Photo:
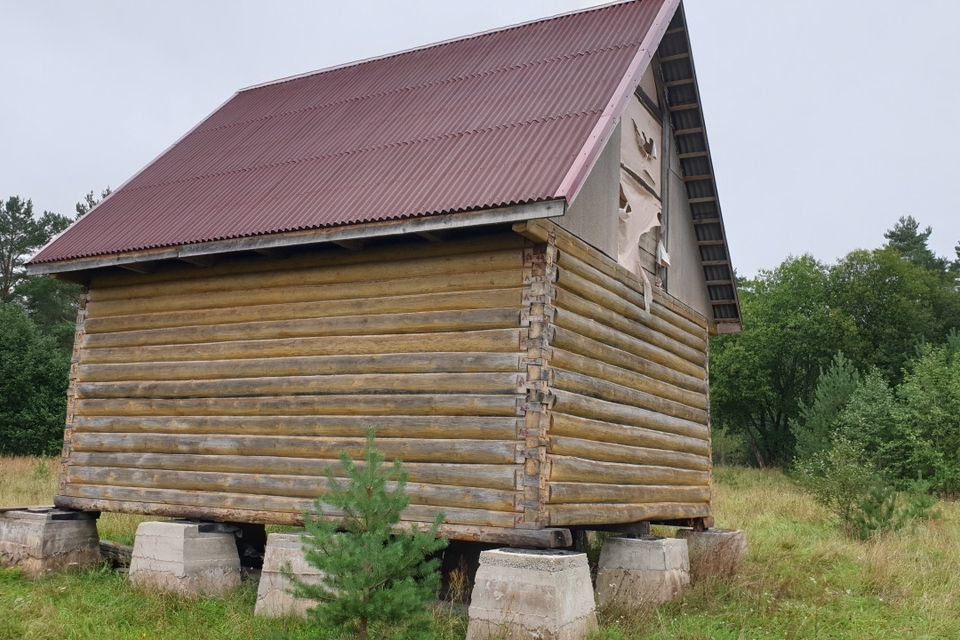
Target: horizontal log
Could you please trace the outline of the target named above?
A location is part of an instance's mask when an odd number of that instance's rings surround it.
[[[554,305],[603,324],[610,328],[648,343],[700,366],[706,363],[706,348],[696,349],[648,326],[644,323],[625,316],[608,308],[591,302],[562,288],[558,288],[554,300]],[[584,286],[590,286],[589,282]]]
[[[130,331],[86,335],[82,344],[86,348],[162,345],[227,341],[326,336],[348,336],[382,334],[486,330],[519,327],[521,310],[515,308],[466,310],[374,315],[345,316],[326,318],[238,323]]]
[[[373,416],[398,415],[495,416],[513,416],[517,414],[518,397],[513,395],[417,395],[405,394],[383,395],[346,395],[283,396],[247,398],[155,399],[81,399],[77,401],[77,416],[243,416],[348,415]]]
[[[325,477],[329,471],[336,477],[346,477],[340,460],[303,458],[297,457],[139,453],[95,452],[73,451],[70,456],[70,467],[113,467],[256,474],[274,474],[320,476]],[[402,467],[412,482],[511,490],[516,488],[518,464],[493,465],[489,464],[462,464],[405,462]],[[363,467],[363,461],[356,461],[357,465]]]
[[[710,453],[710,442],[704,439],[677,435],[640,427],[635,427],[574,416],[551,410],[549,431],[550,435],[584,438],[593,441],[632,446],[644,447],[695,454],[695,455],[709,457]],[[74,424],[74,428],[79,429],[79,417]]]
[[[672,503],[707,503],[710,499],[710,487],[686,486],[644,486],[615,484],[552,482],[548,485],[549,489],[548,504],[578,504],[617,503],[621,504]]]
[[[336,460],[343,454],[359,459],[363,457],[366,442],[365,438],[326,438],[286,436],[189,435],[74,433],[71,442],[74,451],[102,452],[152,453],[254,456],[301,457]],[[456,439],[417,439],[383,438],[377,441],[377,447],[389,461],[397,459],[412,462],[435,462],[477,464],[511,464],[516,462],[518,443],[514,441],[496,441]]]
[[[548,453],[591,460],[642,465],[649,465],[691,470],[709,471],[712,465],[708,457],[692,454],[645,447],[639,447],[615,443],[607,443],[583,439],[554,435],[550,434],[548,444]]]
[[[80,365],[76,379],[80,382],[97,382],[199,380],[245,377],[308,376],[340,374],[399,373],[452,373],[515,372],[520,370],[520,356],[515,354],[459,353],[428,353],[424,354],[385,354],[337,356],[315,356],[257,359],[244,359],[163,363],[152,362],[92,365]]]
[[[332,302],[327,300],[320,301],[238,306],[222,308],[130,314],[87,319],[83,328],[87,334],[136,330],[274,320],[289,320],[339,316],[383,314],[513,307],[521,303],[522,287],[488,290],[365,298],[350,298]]]
[[[629,352],[581,335],[577,332],[560,327],[553,327],[553,334],[550,343],[553,347],[580,355],[597,362],[605,363],[635,372],[674,387],[679,387],[682,391],[671,392],[668,387],[660,387],[661,395],[679,401],[683,398],[691,398],[685,392],[690,392],[703,397],[705,403],[707,384],[705,380],[679,372]]]
[[[360,374],[274,377],[266,378],[229,378],[214,380],[177,380],[173,381],[80,383],[75,386],[76,398],[197,398],[267,396],[289,395],[422,393],[457,394],[515,394],[522,381],[518,372],[504,373],[431,373],[399,374]]]
[[[654,520],[677,520],[710,516],[710,506],[706,503],[686,503],[665,502],[661,503],[637,504],[573,504],[551,505],[546,508],[551,526],[600,525],[626,523]]]
[[[394,334],[305,338],[290,338],[249,341],[245,340],[181,345],[107,348],[97,349],[85,348],[80,351],[80,361],[85,364],[106,363],[172,362],[204,360],[299,357],[306,356],[433,352],[518,352],[520,344],[520,329],[494,329],[496,330],[440,332],[423,334]]]
[[[561,308],[557,310],[554,322],[558,326],[575,332],[581,335],[624,350],[700,380],[706,380],[705,368],[682,358],[662,348],[624,333],[591,319]]]
[[[100,416],[93,417],[75,416],[71,426],[74,432],[202,434],[284,435],[324,437],[364,437],[369,429],[374,429],[378,437],[425,438],[448,438],[452,436],[471,439],[508,440],[517,438],[518,418],[513,416],[418,416],[394,415],[373,417],[333,415],[329,416]]]
[[[360,282],[311,285],[296,285],[259,289],[186,294],[178,296],[109,300],[90,302],[87,307],[90,318],[160,312],[239,307],[247,305],[262,305],[301,302],[333,301],[337,300],[466,291],[476,291],[518,287],[522,285],[522,269],[516,269],[475,273],[442,274],[391,280],[380,279]]]
[[[316,499],[331,492],[330,480],[322,476],[230,473],[198,471],[182,471],[109,467],[79,467],[71,464],[65,471],[66,482],[71,485],[82,485],[86,484],[157,489],[174,489],[196,491],[220,491],[242,494],[265,495]],[[405,490],[413,504],[501,511],[516,511],[516,491],[502,490],[409,482]],[[345,487],[348,480],[341,478],[333,480],[340,487]],[[388,482],[387,491],[396,491],[397,482]]]
[[[188,510],[180,510],[172,507],[176,505],[221,509],[227,511],[287,512],[300,515],[313,509],[314,501],[309,499],[274,496],[165,489],[153,489],[99,485],[78,485],[66,484],[56,500],[65,504],[61,498],[70,497],[136,503],[159,503],[171,506],[169,514],[180,513],[188,514]],[[405,520],[430,523],[442,512],[447,523],[486,526],[511,527],[517,518],[513,513],[474,509],[444,508],[422,505],[412,505],[402,514]],[[325,505],[321,514],[331,517],[340,516],[340,512]],[[123,511],[136,511],[136,505],[131,504],[119,509]]]
[[[54,503],[60,508],[82,511],[128,513],[133,514],[227,522],[239,522],[276,525],[299,526],[303,524],[302,512],[282,512],[175,504],[83,498],[62,495],[55,497]],[[483,526],[456,524],[441,524],[437,531],[439,537],[460,541],[533,548],[568,548],[573,544],[571,530],[563,528],[519,529],[508,526]],[[412,530],[428,531],[431,525],[427,522],[402,521],[396,526],[397,531]]]
[[[587,375],[652,395],[659,398],[675,402],[698,411],[705,412],[707,408],[706,394],[687,390],[626,368],[606,363],[598,358],[599,354],[589,357],[558,348],[553,348],[550,355],[549,364],[554,367]],[[629,354],[621,351],[623,355],[629,358]]]
[[[561,369],[550,368],[550,381],[551,387],[620,404],[625,404],[638,407],[690,422],[704,425],[708,424],[708,415],[705,410],[692,407],[625,386],[590,376]]]
[[[472,234],[467,238],[428,244],[418,241],[400,243],[392,242],[377,246],[369,246],[360,251],[345,251],[339,247],[319,245],[292,251],[283,257],[272,257],[250,254],[221,255],[216,264],[202,268],[188,264],[164,263],[160,269],[146,274],[110,271],[94,274],[91,280],[92,288],[117,290],[113,297],[128,297],[127,290],[162,283],[181,283],[188,281],[251,273],[298,270],[368,263],[376,264],[441,256],[458,256],[522,248],[522,241],[513,234],[496,233],[492,234]]]
[[[669,416],[637,407],[621,404],[558,389],[551,389],[554,400],[553,410],[559,412],[590,419],[650,429],[705,440],[709,439],[709,428],[705,425]]]
[[[652,310],[654,314],[694,335],[707,335],[708,322],[706,317],[688,305],[684,304],[668,293],[661,290],[654,290],[654,303]]]
[[[597,482],[611,484],[653,485],[710,486],[710,472],[643,465],[597,461],[565,456],[550,455],[549,482]]]

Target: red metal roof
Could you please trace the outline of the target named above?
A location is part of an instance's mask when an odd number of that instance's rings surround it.
[[[677,0],[635,0],[517,26],[242,90],[34,258],[33,264],[225,239],[479,209],[570,197],[578,190],[608,132],[605,126],[634,84],[644,49],[656,49],[647,36],[653,27],[664,29]]]

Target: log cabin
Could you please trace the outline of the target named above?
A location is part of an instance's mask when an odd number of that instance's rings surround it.
[[[457,540],[546,547],[569,546],[572,530],[626,529],[653,522],[712,526],[708,337],[739,330],[739,309],[683,9],[677,0],[632,0],[545,19],[244,88],[31,259],[28,269],[83,284],[65,424],[63,474],[55,503],[64,508],[263,524],[297,524],[326,487],[325,475],[342,452],[359,457],[369,427],[387,458],[402,460],[410,479],[404,525],[422,528],[443,512],[442,534]]]

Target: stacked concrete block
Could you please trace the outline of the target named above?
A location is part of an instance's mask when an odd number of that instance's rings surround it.
[[[706,579],[728,578],[736,574],[746,557],[748,548],[746,535],[744,531],[714,529],[703,531],[680,529],[678,536],[686,541],[688,546],[692,580],[696,581]]]
[[[138,588],[168,592],[191,596],[220,596],[240,585],[241,577],[240,563],[234,534],[216,525],[184,521],[168,522],[143,522],[138,527],[129,570],[129,578],[132,584]]]
[[[634,609],[638,606],[661,604],[680,598],[690,585],[689,562],[686,540],[646,537],[642,538],[608,538],[604,542],[598,564],[596,585],[599,606],[617,609]]]
[[[27,576],[38,577],[55,572],[92,566],[100,562],[99,541],[96,524],[97,514],[64,510],[51,507],[34,507],[0,511],[0,564],[21,568]]]
[[[292,581],[283,573],[287,570],[304,583],[317,584],[323,580],[323,573],[306,563],[300,534],[288,534],[272,533],[268,536],[262,570],[257,595],[255,615],[267,617],[306,617],[308,610],[316,604],[309,600],[295,598],[290,592],[293,586]]]
[[[470,605],[467,640],[580,640],[587,637],[597,626],[594,597],[586,555],[562,551],[497,549],[482,551]]]

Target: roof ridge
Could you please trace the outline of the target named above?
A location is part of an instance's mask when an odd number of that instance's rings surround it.
[[[440,41],[417,46],[402,50],[379,55],[279,78],[238,89],[237,94],[331,72],[427,50],[451,44],[509,31],[533,25],[609,9],[621,5],[641,2],[644,0],[613,0],[602,4],[586,8],[573,10],[547,17],[534,19],[523,22],[447,39]]]

